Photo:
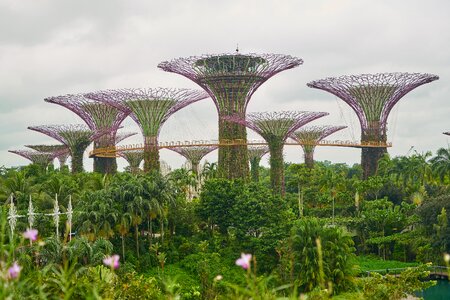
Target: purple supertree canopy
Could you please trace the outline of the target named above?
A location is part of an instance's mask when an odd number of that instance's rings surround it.
[[[294,132],[291,136],[295,141],[301,144],[310,145],[314,146],[326,137],[334,133],[347,127],[348,126],[343,126],[321,125],[317,125],[313,126],[305,126]]]
[[[190,147],[184,147],[168,148],[171,150],[183,156],[193,164],[198,164],[204,156],[218,148],[217,146],[194,146]]]
[[[419,86],[433,81],[439,79],[437,75],[414,73],[380,73],[378,74],[368,74],[344,76],[313,81],[307,84],[310,87],[325,90],[335,95],[345,101],[356,113],[360,121],[362,133],[363,136],[370,136],[376,139],[385,139],[387,118],[394,105],[407,93]]]
[[[267,153],[269,152],[269,147],[266,145],[249,145],[248,148],[248,157],[250,161],[254,160],[255,159],[259,160],[260,159]]]
[[[195,82],[208,92],[210,96],[213,100],[219,112],[219,115],[227,115],[235,113],[245,114],[246,108],[252,95],[260,85],[274,75],[282,71],[293,68],[302,64],[304,60],[287,55],[271,54],[252,54],[229,53],[227,54],[219,54],[196,56],[181,58],[163,62],[158,65],[162,70],[179,74],[188,78]]]
[[[149,88],[145,89],[125,89],[101,91],[85,94],[85,97],[111,105],[131,116],[140,127],[144,136],[156,136],[160,133],[161,126],[171,115],[180,109],[194,102],[207,98],[208,94],[200,90],[181,89],[159,88]]]
[[[61,154],[70,152],[66,145],[25,145],[25,147],[35,150],[39,152],[54,153],[55,158],[56,157]]]
[[[108,132],[102,131],[93,131],[85,125],[79,124],[68,124],[66,125],[51,125],[33,126],[29,126],[28,129],[36,131],[47,135],[57,140],[65,145],[70,149],[75,146],[77,146],[80,141],[84,143],[93,141]]]
[[[70,110],[76,114],[82,119],[83,119],[91,130],[95,130],[111,128],[118,129],[123,120],[127,117],[127,113],[109,105],[84,97],[82,94],[70,94],[62,96],[44,98],[44,101],[60,105]]]
[[[129,164],[132,169],[132,171],[137,169],[144,158],[144,154],[143,150],[135,149],[131,149],[129,150],[123,150],[118,152],[118,155],[125,159]]]
[[[43,165],[47,165],[51,163],[54,158],[55,158],[54,153],[44,152],[35,151],[31,150],[8,150],[8,152],[16,154],[21,156],[29,160],[33,163]]]
[[[327,112],[290,111],[281,111],[279,112],[259,112],[247,114],[246,119],[244,119],[237,115],[225,117],[226,120],[242,124],[253,130],[263,137],[268,142],[274,138],[278,140],[284,141],[296,130],[302,126],[318,118],[328,115]]]

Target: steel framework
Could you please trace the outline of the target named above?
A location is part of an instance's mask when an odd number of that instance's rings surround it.
[[[57,158],[60,164],[60,169],[64,167],[66,163],[68,156],[69,158],[70,152],[66,145],[25,145],[25,147],[38,151],[39,152],[50,153],[54,154],[52,155]]]
[[[193,81],[207,91],[217,107],[219,118],[219,140],[228,139],[247,139],[245,126],[227,121],[224,117],[237,114],[240,118],[245,119],[247,106],[254,92],[267,80],[279,72],[296,67],[302,64],[303,60],[292,56],[275,54],[241,54],[237,52],[232,54],[193,56],[186,58],[180,58],[163,62],[158,65],[162,70],[179,74]],[[219,177],[231,178],[248,178],[248,154],[245,146],[236,145],[232,147],[219,148],[218,165]]]
[[[259,165],[261,160],[263,156],[269,152],[269,147],[266,145],[251,145],[247,147],[248,149],[248,156],[250,164],[250,168],[252,181],[257,182],[259,181]]]
[[[396,103],[406,94],[417,87],[435,80],[440,79],[437,75],[416,73],[381,73],[377,74],[368,74],[344,76],[313,81],[307,84],[310,87],[325,90],[337,96],[347,103],[356,113],[361,125],[361,141],[386,141],[387,121],[390,112]],[[372,149],[362,148],[361,164],[363,169],[363,177],[366,178],[375,174],[377,170],[379,158],[387,152],[386,148]]]
[[[160,170],[158,142],[158,138],[161,128],[164,123],[172,114],[190,104],[208,97],[208,94],[201,90],[179,89],[159,88],[149,89],[127,89],[102,91],[85,94],[85,97],[111,105],[131,116],[136,123],[140,126],[144,139],[145,148],[144,151],[144,171],[147,172]]]
[[[144,158],[144,151],[142,150],[126,150],[118,152],[120,153],[118,154],[123,158],[129,163],[130,171],[131,173],[136,174],[140,172],[140,170],[139,166],[142,161]]]
[[[217,149],[219,147],[217,146],[197,146],[195,147],[181,147],[173,148],[169,149],[181,155],[187,159],[190,163],[192,172],[198,176],[199,170],[199,164],[202,158],[211,152]]]
[[[317,125],[313,126],[303,127],[293,133],[291,137],[301,145],[303,149],[304,153],[304,157],[305,163],[308,168],[312,169],[314,165],[314,152],[316,145],[326,137],[334,133],[348,127],[346,126]]]
[[[108,133],[108,131],[100,131],[94,132],[86,126],[81,124],[76,124],[72,125],[53,125],[31,126],[27,128],[47,135],[66,145],[70,152],[72,158],[71,162],[72,172],[77,173],[83,171],[83,154],[84,152],[91,142]]]
[[[284,173],[284,169],[283,150],[286,139],[296,130],[302,126],[310,122],[329,114],[324,112],[290,111],[283,111],[279,112],[269,112],[253,113],[247,114],[246,119],[243,119],[238,115],[226,117],[227,120],[244,125],[253,130],[264,138],[268,144],[270,155],[270,175],[272,188],[275,194],[279,194],[283,196],[285,194]]]
[[[123,120],[127,117],[127,113],[114,107],[85,97],[81,94],[70,94],[62,96],[44,98],[44,101],[60,105],[70,110],[79,116],[88,126],[92,131],[108,131],[109,133],[104,135],[95,141],[94,142],[94,149],[114,146],[116,139],[116,133]],[[94,172],[98,172],[103,174],[110,173],[115,173],[117,170],[117,163],[115,158],[110,158],[94,157]]]
[[[29,160],[34,164],[38,165],[44,168],[48,168],[46,167],[52,162],[55,157],[52,153],[45,152],[41,152],[30,150],[8,150],[8,152],[16,154],[21,156]]]

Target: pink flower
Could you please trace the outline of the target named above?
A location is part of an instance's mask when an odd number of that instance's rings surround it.
[[[21,266],[16,263],[18,262],[14,262],[12,266],[8,269],[8,272],[9,278],[14,279],[16,279],[20,274],[20,272],[22,268]]]
[[[252,258],[252,255],[250,254],[241,253],[241,257],[235,261],[236,265],[241,266],[242,268],[247,270],[250,266],[250,262]]]
[[[38,231],[37,229],[28,229],[23,233],[23,237],[30,240],[31,241],[35,241],[37,239]]]
[[[115,269],[119,268],[119,262],[120,256],[118,255],[111,255],[113,256],[108,256],[103,259],[103,263],[107,266],[109,266]]]

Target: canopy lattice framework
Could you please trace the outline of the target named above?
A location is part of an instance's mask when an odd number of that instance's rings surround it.
[[[139,126],[144,137],[144,172],[160,171],[159,151],[158,146],[158,138],[161,128],[164,123],[172,114],[190,104],[208,97],[206,92],[199,90],[181,89],[159,88],[148,88],[146,89],[130,89],[108,90],[85,94],[87,98],[102,102],[115,107],[130,116]]]
[[[199,171],[199,164],[202,158],[211,152],[217,149],[219,147],[215,146],[195,146],[193,147],[181,147],[173,148],[169,149],[183,156],[184,157],[189,161],[191,165],[191,169],[194,174],[198,175]]]
[[[293,133],[291,137],[301,145],[303,149],[304,153],[304,157],[305,163],[308,168],[313,168],[314,162],[314,153],[317,143],[332,134],[347,127],[347,126],[318,125],[317,125],[313,126],[306,126],[301,128]]]
[[[70,152],[72,158],[71,162],[72,172],[77,173],[83,171],[83,154],[84,152],[91,142],[97,139],[108,132],[106,131],[93,131],[85,125],[79,124],[68,124],[64,125],[53,125],[31,126],[27,128],[47,135],[57,140],[63,144],[66,145]]]
[[[141,171],[139,167],[141,162],[144,158],[144,151],[142,150],[123,150],[117,153],[129,163],[130,172],[134,174],[136,174],[140,172]]]
[[[353,75],[327,78],[320,80],[313,81],[307,84],[310,87],[325,90],[337,96],[347,103],[355,112],[360,122],[361,130],[361,141],[386,142],[387,138],[386,133],[388,116],[395,104],[406,94],[417,87],[438,79],[439,77],[431,74],[411,73],[380,73],[376,74],[371,74]],[[363,148],[362,153],[361,164],[363,168],[363,177],[366,178],[375,174],[377,169],[379,159],[383,154],[387,152],[386,148],[379,148],[375,149]]]
[[[253,130],[264,138],[268,144],[270,155],[270,169],[271,185],[274,193],[284,195],[285,191],[284,176],[284,167],[283,150],[286,139],[296,130],[302,126],[310,122],[329,114],[324,112],[290,111],[283,111],[279,112],[260,112],[247,114],[246,119],[243,119],[238,115],[227,117],[228,121],[239,123]]]
[[[254,92],[267,80],[279,72],[296,67],[302,64],[303,60],[289,55],[269,54],[241,54],[237,52],[232,53],[195,56],[180,58],[160,63],[158,67],[166,71],[179,74],[193,81],[207,91],[215,104],[219,115],[219,140],[226,139],[239,139],[246,140],[247,136],[245,126],[227,121],[224,117],[237,114],[240,118],[245,119],[247,106]],[[231,178],[248,178],[248,155],[246,147],[237,145],[232,147],[219,147],[218,171],[220,177]]]
[[[97,139],[94,143],[94,149],[112,147],[115,145],[117,131],[121,124],[128,114],[114,107],[85,97],[81,94],[70,94],[62,96],[50,97],[43,99],[47,102],[60,105],[70,110],[79,116],[88,126],[92,131],[108,131],[108,133]],[[117,163],[115,158],[98,157],[94,157],[94,172],[98,172],[103,174],[110,173],[115,173],[117,170]]]
[[[24,146],[37,151],[39,152],[50,153],[59,160],[60,168],[63,168],[66,164],[67,158],[69,157],[70,153],[70,152],[66,145],[26,145]]]
[[[30,150],[8,150],[8,152],[16,154],[21,156],[29,160],[34,164],[41,166],[45,168],[53,161],[54,157],[55,157],[53,153],[46,152],[42,152]]]

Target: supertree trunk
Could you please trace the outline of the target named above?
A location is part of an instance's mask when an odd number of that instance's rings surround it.
[[[194,174],[195,174],[196,178],[198,178],[199,168],[199,163],[201,162],[197,161],[191,161],[191,169]]]
[[[218,163],[218,176],[229,179],[234,179],[239,178],[247,180],[249,175],[247,144],[243,145],[223,146],[219,147]],[[230,140],[241,140],[245,142],[247,139],[246,126],[221,119],[219,122],[219,141]]]
[[[145,143],[144,152],[144,172],[146,173],[150,173],[155,171],[160,172],[160,168],[159,151],[158,146],[157,137],[145,137],[144,139]]]
[[[84,171],[83,164],[83,156],[85,148],[81,147],[75,147],[75,149],[71,149],[71,171],[73,174],[78,173],[80,173]]]
[[[276,141],[272,140],[271,142],[268,142],[270,151],[270,173],[271,185],[273,193],[283,196],[285,195],[285,186],[284,169],[283,146],[283,141],[276,140]]]
[[[251,178],[253,182],[259,182],[259,166],[261,159],[262,158],[255,157],[254,158],[250,160],[251,170]]]
[[[372,176],[376,175],[378,168],[378,162],[383,156],[383,155],[387,153],[387,147],[379,147],[375,148],[369,147],[363,147],[361,154],[361,165],[363,172],[363,176],[362,174],[364,180]],[[370,142],[375,140],[385,144],[387,139],[385,134],[377,135],[376,139],[374,138],[374,134],[368,133],[364,134],[364,132],[361,137],[361,142]]]
[[[314,165],[314,149],[304,149],[304,156],[305,164],[309,169],[313,169]]]
[[[94,157],[93,170],[98,173],[105,174],[115,174],[117,171],[117,161],[115,157]],[[94,149],[113,147],[115,147],[114,140],[113,134],[109,134],[106,136],[102,137],[97,141],[94,142]]]

